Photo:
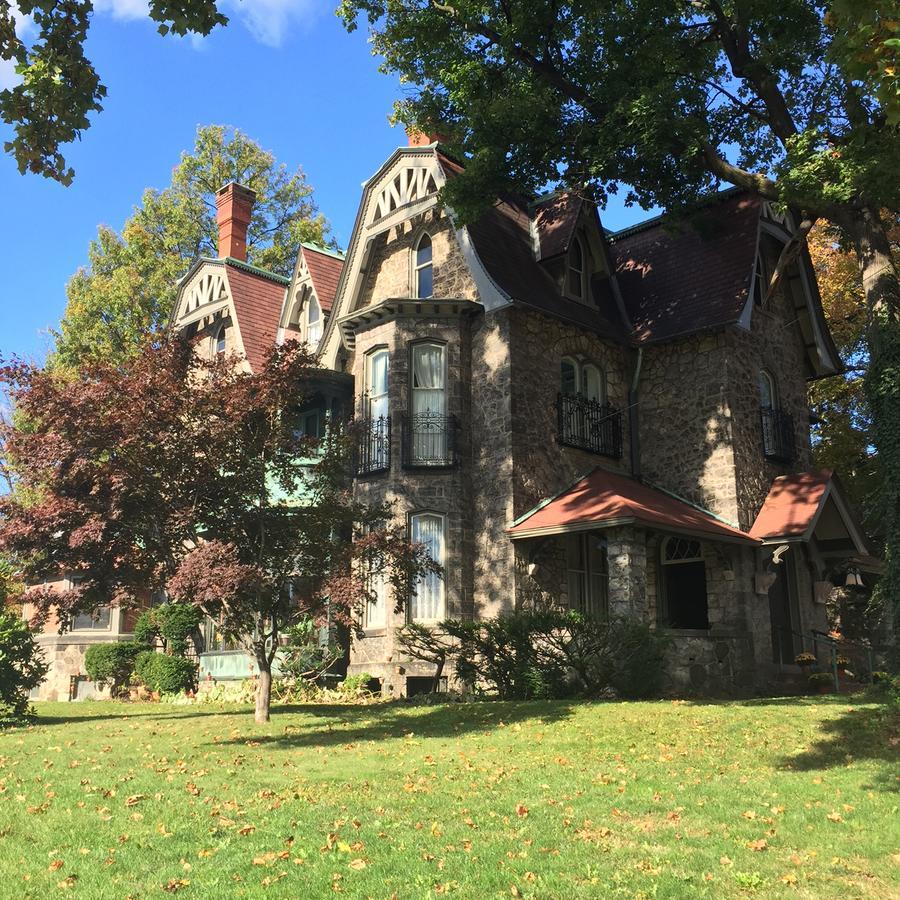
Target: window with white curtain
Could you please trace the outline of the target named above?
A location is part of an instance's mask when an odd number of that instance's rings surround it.
[[[413,284],[416,298],[429,298],[433,296],[433,278],[432,241],[428,233],[423,233],[417,242],[414,254],[414,261]]]
[[[389,413],[389,353],[387,349],[381,348],[368,353],[365,362],[365,381],[364,414],[368,421],[364,452],[367,468],[372,471],[387,468],[389,464]]]
[[[412,345],[411,360],[412,365],[411,386],[411,461],[417,465],[445,465],[448,457],[448,431],[446,417],[446,349],[444,345],[435,343],[417,343]]]
[[[438,621],[445,618],[445,588],[442,574],[431,572],[418,581],[409,603],[409,618],[413,621]],[[426,551],[432,560],[440,566],[445,566],[445,550],[444,517],[435,513],[418,513],[410,516],[410,539],[412,543],[424,545]]]
[[[307,343],[313,347],[317,346],[322,336],[322,317],[320,305],[315,297],[310,295],[305,308],[305,339]]]
[[[375,559],[369,565],[369,570],[366,577],[366,584],[368,595],[363,612],[363,627],[367,629],[382,628],[386,626],[386,618],[388,587],[388,578],[387,573],[383,571],[383,560]]]
[[[587,399],[594,402],[605,403],[606,399],[606,386],[604,373],[596,366],[592,364],[585,364],[582,369],[582,381],[581,393]]]
[[[593,618],[606,618],[608,610],[608,573],[606,541],[597,534],[570,534],[566,538],[567,564],[567,578],[569,607]]]

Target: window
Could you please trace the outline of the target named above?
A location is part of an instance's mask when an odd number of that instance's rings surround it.
[[[766,369],[759,372],[758,380],[761,405],[764,410],[769,410],[777,408],[778,404],[777,391],[773,376]]]
[[[662,545],[663,624],[674,629],[690,629],[705,630],[709,628],[706,574],[699,541],[680,537],[669,537]]]
[[[565,357],[561,359],[560,376],[560,389],[557,402],[558,418],[558,439],[561,444],[578,448],[602,455],[618,458],[622,456],[622,419],[621,412],[608,405],[606,376],[602,369],[591,363],[581,363],[570,357]]]
[[[439,621],[445,617],[444,581],[440,573],[431,572],[419,580],[409,602],[409,616],[412,621]],[[441,566],[445,565],[444,517],[438,514],[432,513],[419,513],[410,516],[410,539],[412,543],[424,545],[427,553],[434,562]]]
[[[217,355],[223,355],[226,351],[226,327],[223,323],[219,328],[216,334],[215,341],[215,351]]]
[[[573,360],[569,358],[563,358],[561,362],[561,393],[566,396],[575,396],[579,391],[578,364]]]
[[[320,305],[315,297],[310,295],[305,308],[305,336],[306,342],[312,346],[318,345],[322,335],[322,318]]]
[[[583,367],[581,383],[582,381],[581,393],[588,400],[593,402],[602,403],[606,403],[606,387],[604,374],[595,365],[589,364]]]
[[[389,354],[387,349],[382,348],[373,351],[366,356],[365,365],[365,393],[363,399],[364,431],[362,435],[357,469],[360,474],[384,471],[390,467],[390,418],[388,388],[389,380]]]
[[[429,298],[433,296],[432,240],[428,234],[423,233],[416,246],[414,257],[414,296],[418,298]]]
[[[567,288],[570,295],[579,299],[584,298],[585,264],[585,257],[584,248],[580,237],[575,236],[570,247],[568,259],[568,281]]]
[[[387,598],[388,592],[388,575],[383,569],[383,559],[377,558],[367,563],[366,588],[368,595],[363,612],[363,627],[369,629],[384,628],[386,624]]]
[[[319,438],[324,436],[322,427],[322,418],[319,410],[307,410],[299,413],[295,430],[295,435],[298,437]]]
[[[444,345],[432,343],[417,343],[412,345],[411,360],[411,397],[409,462],[413,465],[445,465],[449,462],[448,445],[449,432],[446,405],[446,349]]]
[[[566,539],[567,563],[567,579],[569,602],[569,607],[593,618],[606,618],[608,611],[608,571],[606,541],[596,533],[568,535]]]
[[[76,614],[73,618],[71,627],[73,631],[109,631],[111,623],[111,608],[108,606],[103,606],[90,611]]]

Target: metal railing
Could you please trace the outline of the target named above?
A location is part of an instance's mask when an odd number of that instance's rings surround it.
[[[764,456],[768,459],[790,463],[795,459],[795,437],[793,417],[789,414],[780,409],[765,406],[761,411],[762,442]]]
[[[623,441],[622,412],[609,404],[591,400],[581,395],[571,395],[559,393],[557,399],[558,439],[560,444],[585,450],[589,452],[614,458],[621,458]]]
[[[408,468],[447,468],[455,466],[457,462],[457,446],[458,422],[455,416],[429,412],[401,416],[403,465]]]
[[[357,475],[367,475],[390,470],[391,448],[391,422],[388,416],[358,420],[357,424],[358,432],[354,467]]]
[[[829,634],[812,628],[808,635],[783,626],[776,629],[780,638],[779,645],[782,651],[779,665],[794,664],[794,659],[799,653],[810,652],[816,659],[820,671],[827,671],[832,675],[835,692],[839,692],[840,686],[838,658],[842,647],[852,647],[865,652],[867,660],[869,676],[873,673],[874,662],[873,651],[870,645],[855,641],[835,638]],[[787,661],[784,660],[785,638],[789,638],[791,645],[795,652],[795,657]],[[799,638],[799,651],[796,650],[797,645],[793,638]]]

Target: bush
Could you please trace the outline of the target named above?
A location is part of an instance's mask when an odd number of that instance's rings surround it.
[[[46,674],[48,667],[44,661],[42,652],[36,643],[26,623],[12,610],[0,608],[0,727],[22,724],[31,716],[28,698],[29,691],[39,685]]]
[[[359,697],[370,693],[368,685],[374,678],[369,674],[364,672],[357,675],[347,676],[337,687],[337,691],[341,694],[348,697]]]
[[[91,645],[86,651],[84,663],[87,674],[94,682],[109,683],[113,690],[127,684],[134,670],[136,656],[146,650],[146,645],[135,642],[111,642]]]
[[[833,674],[826,672],[818,672],[810,675],[808,681],[810,687],[818,689],[823,686],[833,686],[834,682]]]
[[[287,639],[285,646],[279,651],[278,670],[282,678],[293,679],[301,681],[315,681],[328,671],[343,655],[343,651],[335,642],[321,643],[319,639],[320,630],[311,617],[305,616],[281,632]]]
[[[405,629],[400,641],[409,655],[441,667],[450,659],[455,663],[457,677],[474,690],[483,689],[505,699],[554,698],[576,695],[595,697],[612,687],[621,695],[632,698],[653,696],[660,691],[667,640],[647,625],[627,619],[596,620],[568,610],[550,609],[517,613],[477,622],[446,621],[426,638],[417,629]]]
[[[134,631],[136,641],[151,646],[158,637],[165,641],[166,650],[172,654],[182,656],[187,652],[189,639],[199,626],[202,619],[201,610],[191,604],[176,602],[169,602],[143,612],[136,622]]]
[[[150,650],[144,650],[138,654],[135,662],[134,671],[136,678],[150,690],[169,694],[192,689],[196,685],[197,665],[183,657],[163,654]]]

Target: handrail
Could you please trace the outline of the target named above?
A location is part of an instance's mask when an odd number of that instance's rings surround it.
[[[873,664],[872,647],[861,642],[834,638],[831,634],[817,629],[810,629],[814,657],[818,660],[818,644],[823,643],[829,648],[829,666],[833,676],[835,692],[839,692],[840,686],[837,661],[839,645],[844,644],[855,646],[866,651],[870,674],[873,670]],[[791,634],[801,639],[801,653],[805,650],[806,635],[783,625],[778,631]]]

